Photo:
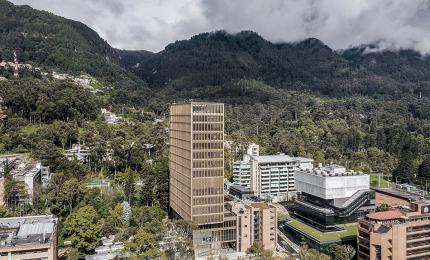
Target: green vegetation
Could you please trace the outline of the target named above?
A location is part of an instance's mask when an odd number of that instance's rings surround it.
[[[4,0],[0,0],[0,61],[12,61],[15,50],[19,61],[33,66],[19,69],[19,78],[14,77],[12,68],[0,67],[0,76],[5,77],[0,83],[0,154],[24,153],[50,167],[53,175],[47,188],[38,188],[32,205],[16,205],[9,203],[15,196],[23,196],[25,192],[8,177],[5,186],[6,209],[0,209],[1,216],[54,213],[59,219],[59,239],[72,241],[75,248],[69,251],[70,260],[92,251],[100,237],[114,235],[118,241],[128,241],[127,250],[136,258],[160,256],[157,245],[170,230],[182,238],[167,245],[163,256],[171,256],[178,252],[184,259],[193,257],[189,239],[191,223],[166,220],[168,201],[168,119],[168,107],[171,102],[192,99],[225,102],[225,139],[233,141],[233,149],[226,150],[225,177],[232,179],[232,162],[241,158],[246,143],[251,141],[260,145],[262,154],[284,153],[314,158],[316,163],[337,163],[358,171],[381,174],[423,186],[430,175],[430,59],[409,50],[366,53],[364,48],[354,48],[337,53],[315,38],[296,43],[272,44],[253,32],[230,34],[224,32],[206,33],[168,45],[162,53],[116,50],[85,25],[25,6],[16,6]],[[324,234],[294,219],[290,224],[322,242],[356,234],[356,226],[349,226],[343,231]],[[95,79],[95,93],[78,86],[70,80],[53,79],[53,71],[76,75],[89,75]],[[88,162],[68,161],[62,153],[74,144],[80,144],[89,149]],[[109,108],[124,119],[119,125],[106,124],[100,108]],[[98,179],[110,181],[111,188],[88,188],[85,184]],[[324,259],[324,255],[305,249],[303,259]],[[130,204],[131,214],[129,220],[124,218],[124,200]],[[371,174],[371,186],[378,186],[378,175]],[[387,178],[381,178],[381,188],[388,185]],[[342,248],[334,248],[335,252],[343,252]],[[253,247],[258,253],[259,245]]]
[[[395,183],[394,183],[391,181],[389,181],[388,176],[384,176],[377,174],[370,174],[370,186],[373,187],[378,188],[378,187],[382,188],[386,188],[393,187]]]
[[[329,248],[329,253],[332,259],[335,260],[349,260],[354,259],[356,252],[355,248],[350,245],[346,245],[332,244]]]
[[[357,232],[357,226],[356,224],[352,224],[344,225],[345,230],[334,232],[328,232],[324,233],[318,230],[295,219],[290,219],[287,223],[287,225],[289,225],[309,235],[315,239],[322,242],[335,240],[339,240],[342,238],[353,236],[356,236]]]

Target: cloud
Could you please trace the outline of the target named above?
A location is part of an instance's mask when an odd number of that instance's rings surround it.
[[[114,47],[129,49],[143,49],[155,51],[162,50],[168,43],[188,38],[198,33],[223,29],[233,33],[243,30],[253,30],[272,42],[286,42],[297,41],[310,37],[317,37],[334,49],[342,49],[362,44],[379,42],[381,48],[411,48],[430,55],[430,0],[350,0],[346,1],[330,0],[176,0],[70,0],[66,1],[56,0],[12,0],[17,4],[28,4],[35,8],[47,10],[59,15],[81,21],[94,29]]]

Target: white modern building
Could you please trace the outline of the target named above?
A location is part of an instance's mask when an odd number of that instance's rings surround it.
[[[308,158],[296,157],[292,157],[284,154],[260,156],[258,155],[249,155],[256,150],[248,149],[248,153],[244,155],[243,160],[235,162],[233,166],[233,184],[243,186],[249,188],[254,191],[254,195],[264,199],[269,199],[273,201],[282,201],[290,199],[296,194],[295,183],[295,174],[299,169],[306,170],[313,169],[313,160]]]
[[[295,180],[296,190],[299,192],[308,194],[327,200],[348,198],[355,194],[357,191],[369,189],[369,175],[349,170],[342,166],[334,165],[330,165],[328,166],[311,169],[296,171]]]

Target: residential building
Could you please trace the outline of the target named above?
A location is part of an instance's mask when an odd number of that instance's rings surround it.
[[[79,144],[73,144],[71,149],[65,150],[65,152],[64,154],[68,160],[77,160],[84,163],[88,162],[88,159],[90,155],[90,153],[89,149]]]
[[[0,260],[19,259],[37,259],[56,260],[58,252],[57,235],[57,227],[58,219],[51,215],[44,215],[40,216],[28,216],[24,217],[2,218],[0,220]]]
[[[248,149],[248,153],[244,155],[243,160],[235,162],[233,166],[233,183],[236,185],[240,185],[249,188],[253,191],[255,196],[274,201],[284,201],[290,199],[296,195],[296,191],[294,181],[295,172],[301,169],[313,169],[313,160],[311,159],[299,157],[291,157],[285,154],[258,156],[249,154],[255,151],[254,145]]]
[[[218,224],[224,222],[224,197],[223,193],[224,177],[224,105],[220,103],[196,102],[173,104],[170,109],[170,153],[169,157],[170,179],[170,208],[183,219],[191,221],[198,225]]]
[[[357,239],[358,243],[357,254],[359,260],[378,260],[382,259],[397,260],[402,260],[406,259],[411,260],[426,259],[430,259],[430,201],[421,201],[419,202],[411,202],[408,209],[399,209],[382,212],[370,213],[358,221],[358,234]]]
[[[42,166],[43,165],[39,162],[28,159],[22,156],[16,157],[4,157],[0,159],[1,164],[3,165],[2,170],[0,173],[0,194],[3,193],[4,195],[5,171],[6,170],[5,166],[7,163],[7,170],[12,179],[16,181],[26,192],[25,194],[20,194],[16,197],[12,199],[19,203],[32,203],[35,191],[37,185],[41,185],[42,187],[46,187],[48,185],[51,175],[48,167]],[[0,198],[0,205],[4,205],[3,195]]]
[[[246,154],[250,155],[251,156],[259,156],[260,154],[260,149],[259,145],[258,145],[254,143],[249,143]]]
[[[104,108],[100,110],[104,116],[105,120],[108,124],[112,124],[116,125],[122,118],[123,117],[118,116],[114,113]]]
[[[397,185],[396,187],[390,188],[372,188],[375,192],[376,205],[379,206],[383,204],[389,205],[391,207],[404,206],[408,207],[411,202],[417,201],[421,201],[424,197],[424,191],[419,190],[415,188],[410,188],[413,186],[407,185]]]
[[[95,254],[85,256],[85,260],[109,260],[116,259],[119,257],[127,257],[127,255],[123,252],[124,250],[124,243],[119,241],[115,241],[115,237],[113,236],[111,237],[102,239],[102,245],[97,247],[94,249],[95,253]]]
[[[277,208],[271,204],[265,203],[252,203],[246,204],[229,202],[229,210],[236,215],[237,231],[237,237],[236,250],[240,252],[245,252],[252,246],[254,242],[261,242],[265,249],[275,251],[277,244]]]

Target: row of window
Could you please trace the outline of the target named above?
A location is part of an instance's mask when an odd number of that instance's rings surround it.
[[[197,224],[204,223],[222,222],[223,220],[223,213],[219,214],[209,215],[196,216],[193,216],[193,222]]]
[[[193,142],[193,149],[199,150],[200,149],[205,149],[203,150],[212,149],[224,149],[223,142],[219,141],[216,142]]]
[[[193,131],[224,131],[224,127],[222,123],[193,123]]]
[[[194,188],[193,191],[193,196],[197,196],[214,195],[223,194],[223,187],[206,187],[202,188]]]
[[[197,152],[193,152],[193,159],[220,159],[224,158],[223,153],[223,151],[195,151]]]
[[[223,161],[222,159],[212,159],[212,160],[194,161],[193,162],[193,168],[209,168],[218,167],[222,167],[224,166]]]
[[[193,105],[192,109],[193,113],[224,113],[224,105],[222,104],[193,104]]]
[[[211,214],[216,213],[223,212],[224,206],[225,205],[215,205],[213,206],[201,206],[193,207],[193,214],[197,215],[204,214]]]
[[[194,115],[193,118],[193,122],[223,122],[223,120],[224,120],[222,115]]]
[[[208,141],[210,140],[217,141],[215,140],[222,141],[224,140],[223,133],[193,133],[193,140],[206,140]]]
[[[224,172],[222,168],[218,168],[220,169],[211,169],[197,170],[193,170],[193,176],[194,178],[207,177],[219,177],[224,176]]]
[[[212,197],[205,197],[193,198],[193,205],[203,205],[212,204],[223,203],[223,196],[216,196]]]

